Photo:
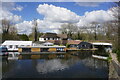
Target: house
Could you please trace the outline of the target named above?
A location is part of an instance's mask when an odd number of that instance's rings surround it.
[[[77,48],[78,49],[79,48],[78,44],[79,45],[81,41],[79,40],[68,40],[67,44],[68,46],[66,47],[71,48]]]
[[[7,47],[8,51],[18,51],[18,47],[21,46],[32,46],[32,41],[15,41],[11,40],[7,40],[5,41],[1,44],[1,45],[5,47]]]
[[[67,40],[68,39],[67,34],[58,34],[56,35],[62,39],[60,40]]]
[[[67,42],[69,48],[84,49],[92,49],[93,47],[93,45],[91,43],[78,40],[68,40],[68,44]]]
[[[82,41],[81,43],[80,41],[79,48],[80,49],[92,49],[93,47],[93,45],[91,43]]]
[[[46,33],[42,35],[39,39],[39,41],[43,41],[50,40],[60,40],[60,36],[59,38],[56,33]]]
[[[39,41],[43,41],[42,42],[49,40],[67,40],[67,35],[66,34],[62,34],[50,33],[46,33],[42,35],[39,39]]]

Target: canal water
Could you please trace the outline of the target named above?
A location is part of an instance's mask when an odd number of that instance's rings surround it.
[[[108,79],[108,62],[104,60],[96,59],[92,57],[92,54],[97,54],[97,52],[87,51],[72,51],[74,52],[70,52],[58,54],[57,53],[52,54],[52,53],[50,54],[28,55],[27,54],[21,55],[18,57],[18,60],[9,60],[5,58],[2,58],[2,78],[102,78],[106,80]]]

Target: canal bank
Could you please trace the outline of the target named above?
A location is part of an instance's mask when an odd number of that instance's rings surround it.
[[[109,63],[109,80],[120,80],[120,64],[117,59],[117,57],[115,53],[111,53],[110,51],[110,55],[112,59]]]

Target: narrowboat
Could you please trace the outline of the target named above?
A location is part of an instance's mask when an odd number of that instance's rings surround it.
[[[46,53],[55,53],[66,52],[66,46],[31,46],[27,47],[23,46],[21,46],[18,48],[18,52],[33,52]]]

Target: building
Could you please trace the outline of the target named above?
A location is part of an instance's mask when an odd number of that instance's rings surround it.
[[[79,48],[78,44],[79,45],[81,41],[79,40],[68,40],[67,44],[68,46],[66,47],[71,48],[77,48],[78,49]]]
[[[62,34],[50,33],[46,33],[42,35],[39,39],[39,41],[43,41],[42,42],[49,40],[67,40],[67,35],[66,34]]]
[[[68,39],[67,34],[58,34],[56,35],[62,39],[60,40],[67,40]]]
[[[68,46],[68,48],[72,48],[81,49],[92,49],[93,47],[93,45],[91,43],[78,40],[68,40],[68,44],[67,42]]]
[[[93,47],[93,45],[91,43],[82,41],[81,43],[80,41],[79,48],[80,49],[92,49]]]
[[[18,47],[21,46],[32,46],[32,41],[17,41],[8,40],[4,41],[1,45],[5,47],[7,47],[8,51],[18,51]]]

